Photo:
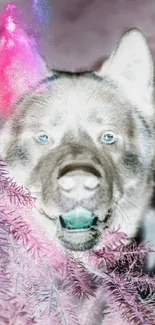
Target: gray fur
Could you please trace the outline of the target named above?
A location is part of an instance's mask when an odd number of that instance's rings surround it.
[[[34,91],[26,93],[16,105],[14,114],[1,131],[0,142],[2,155],[7,163],[10,173],[19,184],[29,188],[33,195],[37,197],[36,205],[34,212],[40,223],[46,230],[49,237],[56,236],[71,249],[76,250],[88,249],[99,242],[100,236],[106,227],[119,227],[127,233],[129,240],[136,236],[137,232],[144,220],[148,210],[153,191],[153,170],[154,150],[153,146],[154,134],[153,124],[154,114],[154,107],[152,93],[153,81],[152,60],[143,37],[139,31],[133,30],[122,39],[118,48],[106,64],[100,71],[93,73],[83,73],[75,74],[58,72],[57,77],[45,78]],[[89,164],[99,173],[101,181],[100,186],[91,199],[74,200],[65,196],[60,190],[57,180],[64,165],[70,162],[74,163],[80,161]],[[84,234],[68,234],[66,230],[61,229],[58,216],[79,205],[93,212],[99,219],[95,232],[90,230]],[[123,43],[128,37],[131,44],[136,37],[144,54],[141,61],[144,68],[144,78],[146,82],[138,78],[140,60],[134,60],[134,56],[138,55],[135,48],[135,55],[125,53],[121,49]],[[115,144],[107,145],[100,142],[102,132],[110,129],[118,134],[118,139]],[[34,135],[41,130],[46,131],[50,138],[50,143],[46,145],[41,145],[34,140]],[[106,221],[109,208],[113,211],[112,216]],[[119,58],[122,51],[122,58],[119,76]],[[124,63],[125,69],[123,74],[122,69]],[[142,87],[142,94],[138,89]]]

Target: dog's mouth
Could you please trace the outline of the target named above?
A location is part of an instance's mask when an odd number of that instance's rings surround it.
[[[101,234],[103,230],[107,228],[112,215],[112,209],[109,209],[104,219],[104,221],[100,221],[97,215],[88,210],[80,208],[77,208],[59,216],[59,221],[60,227],[59,236],[58,236],[63,246],[69,249],[79,251],[87,250],[93,248],[98,242]]]
[[[90,249],[94,247],[99,241],[100,237],[105,229],[107,229],[110,225],[112,220],[113,210],[112,208],[109,209],[104,217],[102,218],[93,212],[84,208],[78,207],[69,211],[58,216],[58,215],[49,216],[45,211],[41,210],[41,213],[48,219],[55,224],[57,230],[55,234],[60,241],[62,245],[66,248],[75,251],[82,251]]]

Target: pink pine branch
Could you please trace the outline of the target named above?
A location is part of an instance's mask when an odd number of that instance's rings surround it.
[[[96,264],[97,258],[96,256],[95,263],[95,268],[91,269],[87,264],[88,271],[103,279],[102,283],[103,291],[107,298],[107,301],[110,301],[110,305],[115,306],[117,305],[121,315],[125,319],[132,324],[154,324],[154,316],[153,309],[155,306],[155,302],[150,306],[149,302],[142,300],[139,291],[140,287],[144,287],[144,280],[146,280],[147,285],[145,286],[149,287],[149,277],[142,275],[140,271],[140,266],[142,267],[142,263],[145,255],[151,248],[145,248],[145,246],[140,244],[136,251],[136,244],[132,244],[125,247],[118,246],[117,249],[115,247],[113,254],[113,259],[111,254],[109,260],[109,255],[108,253],[107,264],[105,264],[107,255],[107,250],[102,249],[102,254],[100,250],[99,269],[96,268],[97,262]],[[155,292],[155,278],[150,281],[151,290]],[[101,263],[101,257],[102,255],[105,263]],[[140,258],[141,264],[137,266],[136,264],[139,260]],[[134,257],[136,262],[134,264]],[[92,254],[95,254],[94,250]],[[97,254],[98,257],[98,251]],[[132,262],[132,268],[131,265]]]
[[[66,289],[66,292],[58,290],[57,289],[56,287],[54,288],[55,292],[55,298],[57,306],[57,311],[60,318],[60,325],[82,325],[79,321],[78,317],[76,314],[76,309],[69,299],[69,297]]]
[[[25,311],[24,308],[24,306],[21,306],[12,300],[13,301],[9,300],[5,305],[5,306],[0,305],[0,324],[3,325],[36,325],[36,323],[33,318],[29,317]]]
[[[72,288],[72,293],[74,296],[81,297],[85,296],[87,297],[91,296],[95,296],[95,292],[97,288],[97,284],[95,280],[95,276],[87,271],[87,269],[86,269],[81,261],[77,260],[70,254],[69,255],[67,261],[67,277],[68,275],[69,282]]]
[[[143,245],[138,246],[134,243],[124,246],[124,242],[126,238],[125,234],[110,230],[105,233],[100,246],[90,252],[90,254],[84,253],[80,260],[75,256],[62,249],[56,240],[49,241],[37,223],[32,213],[31,204],[25,200],[25,191],[17,187],[15,183],[6,178],[5,168],[2,162],[0,169],[0,185],[2,205],[0,215],[0,259],[2,263],[0,267],[0,282],[1,286],[0,297],[0,324],[5,325],[9,323],[13,318],[14,325],[30,325],[34,324],[41,325],[45,323],[48,325],[93,325],[96,319],[103,319],[103,324],[106,324],[107,319],[114,320],[114,315],[118,314],[118,323],[115,322],[116,325],[128,324],[137,325],[154,325],[154,311],[155,303],[153,299],[155,291],[155,279],[145,275],[141,270],[146,253],[151,250]],[[91,299],[91,305],[87,308],[88,312],[81,308],[82,314],[79,319],[75,306],[77,302],[83,301],[89,304],[89,299]],[[150,293],[146,299],[142,299],[141,293],[149,289]],[[7,304],[3,297],[7,297],[14,303]],[[101,313],[105,308],[106,304],[109,306],[106,313]],[[14,194],[9,195],[10,191]],[[83,315],[85,320],[83,324]]]
[[[10,199],[11,203],[12,203],[17,205],[18,203],[22,205],[28,205],[32,206],[34,202],[34,198],[32,198],[31,194],[28,190],[24,190],[23,187],[19,186],[16,185],[16,182],[15,182],[8,177],[8,173],[6,169],[6,166],[2,159],[0,159],[0,193],[4,195],[6,194]]]

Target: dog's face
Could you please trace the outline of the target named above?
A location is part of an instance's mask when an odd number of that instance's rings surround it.
[[[36,216],[47,232],[49,237],[57,236],[66,247],[75,250],[84,250],[93,247],[98,241],[105,228],[118,224],[122,217],[122,224],[125,217],[126,233],[134,237],[140,217],[135,217],[134,226],[129,225],[130,215],[123,215],[123,204],[127,206],[127,210],[139,200],[139,195],[143,195],[150,175],[150,167],[152,163],[152,127],[151,120],[153,115],[152,92],[153,69],[149,51],[141,34],[137,31],[133,31],[125,35],[116,52],[102,68],[99,73],[89,73],[77,74],[57,73],[43,85],[38,87],[36,91],[26,94],[18,104],[15,114],[11,120],[7,122],[1,134],[1,146],[2,154],[9,168],[11,174],[19,184],[28,188],[36,198]],[[138,40],[144,53],[141,58],[130,57],[130,47],[124,50],[124,46],[131,42],[131,38],[133,43]],[[145,75],[142,80],[141,71],[142,67]],[[131,47],[131,52],[137,51]]]

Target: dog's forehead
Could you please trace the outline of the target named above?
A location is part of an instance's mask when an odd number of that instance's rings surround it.
[[[64,77],[53,82],[43,91],[33,94],[27,100],[25,110],[25,117],[30,123],[35,121],[48,125],[61,125],[67,120],[79,122],[86,121],[91,123],[100,124],[113,122],[122,124],[126,123],[126,115],[127,111],[124,110],[124,102],[118,98],[116,89],[112,84],[94,80],[86,77]]]

